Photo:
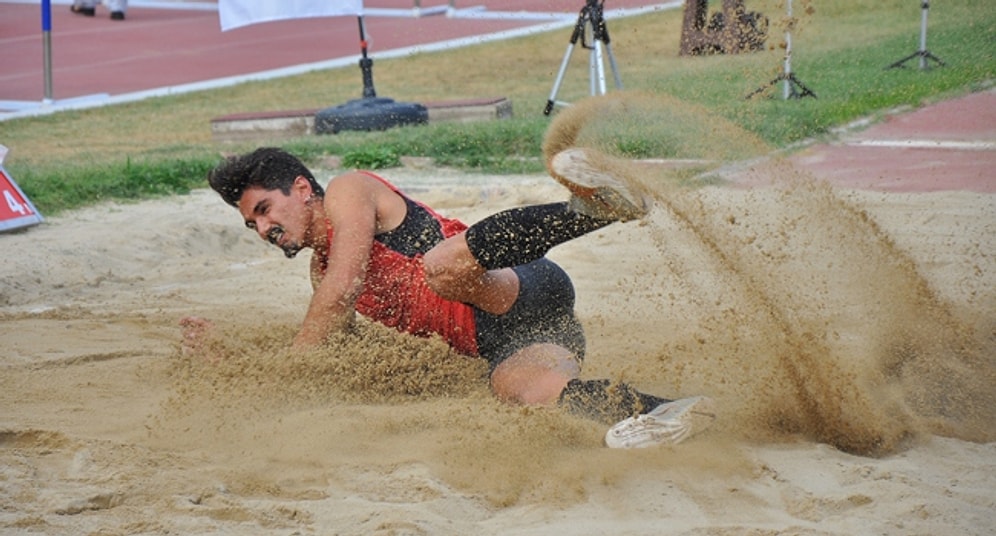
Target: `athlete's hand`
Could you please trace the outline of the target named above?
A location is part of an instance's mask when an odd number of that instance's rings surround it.
[[[179,322],[182,334],[181,347],[181,352],[187,356],[195,355],[204,353],[204,343],[209,333],[214,327],[214,323],[207,319],[195,316],[183,317]],[[202,355],[205,359],[212,360],[217,359],[210,356]]]

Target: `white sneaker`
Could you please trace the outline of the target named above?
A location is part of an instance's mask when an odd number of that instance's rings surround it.
[[[571,207],[576,211],[596,218],[626,221],[642,218],[649,211],[649,202],[642,196],[637,194],[608,170],[597,166],[593,158],[583,148],[571,148],[556,154],[550,161],[551,176],[571,192]]]
[[[708,397],[700,396],[676,400],[662,404],[648,413],[628,418],[612,426],[605,435],[605,444],[610,448],[621,448],[625,449],[649,447],[659,445],[672,445],[677,444],[708,428],[715,419],[714,402]]]

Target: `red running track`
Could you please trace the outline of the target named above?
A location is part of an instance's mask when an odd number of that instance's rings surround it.
[[[263,23],[221,32],[217,11],[211,3],[158,2],[152,5],[178,8],[147,7],[143,2],[132,2],[125,21],[111,21],[104,7],[98,7],[97,17],[84,17],[70,12],[67,0],[52,5],[51,54],[52,58],[51,101],[58,102],[93,95],[117,95],[168,88],[341,59],[356,58],[360,53],[358,20],[354,17],[332,17]],[[459,0],[455,5],[460,12],[519,15],[504,18],[448,16],[444,13],[414,17],[413,0],[368,0],[364,7],[376,13],[394,8],[398,16],[368,15],[364,20],[371,58],[384,57],[384,52],[462,39],[485,38],[496,33],[548,27],[552,23],[570,26],[576,20],[579,9],[585,5],[583,0]],[[46,102],[44,67],[44,44],[39,3],[0,2],[0,112]],[[617,10],[650,9],[662,3],[645,0],[611,0],[605,16]],[[419,2],[423,13],[448,6],[444,0]]]

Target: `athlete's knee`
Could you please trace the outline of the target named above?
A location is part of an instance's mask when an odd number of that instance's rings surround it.
[[[567,384],[570,378],[549,370],[541,370],[527,378],[519,377],[511,377],[503,375],[493,375],[491,384],[492,390],[497,397],[504,402],[519,405],[552,405],[556,403]]]
[[[538,405],[551,405],[557,402],[568,382],[580,376],[580,363],[572,352],[564,347],[549,343],[539,343],[520,351],[499,364],[492,373],[491,378],[492,391],[500,400],[515,404]]]
[[[451,299],[454,277],[451,265],[447,262],[446,257],[440,254],[432,254],[436,250],[432,250],[425,255],[423,259],[423,268],[425,276],[425,280],[430,289],[444,298]]]
[[[449,299],[455,299],[463,294],[469,282],[478,279],[484,270],[476,262],[467,248],[463,235],[457,235],[438,244],[425,254],[423,258],[423,266],[426,282],[431,289],[442,297]]]

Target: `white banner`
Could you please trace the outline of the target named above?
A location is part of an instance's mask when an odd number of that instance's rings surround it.
[[[224,31],[257,23],[291,19],[351,15],[358,16],[362,14],[363,4],[362,0],[219,0],[218,6],[221,28]]]

